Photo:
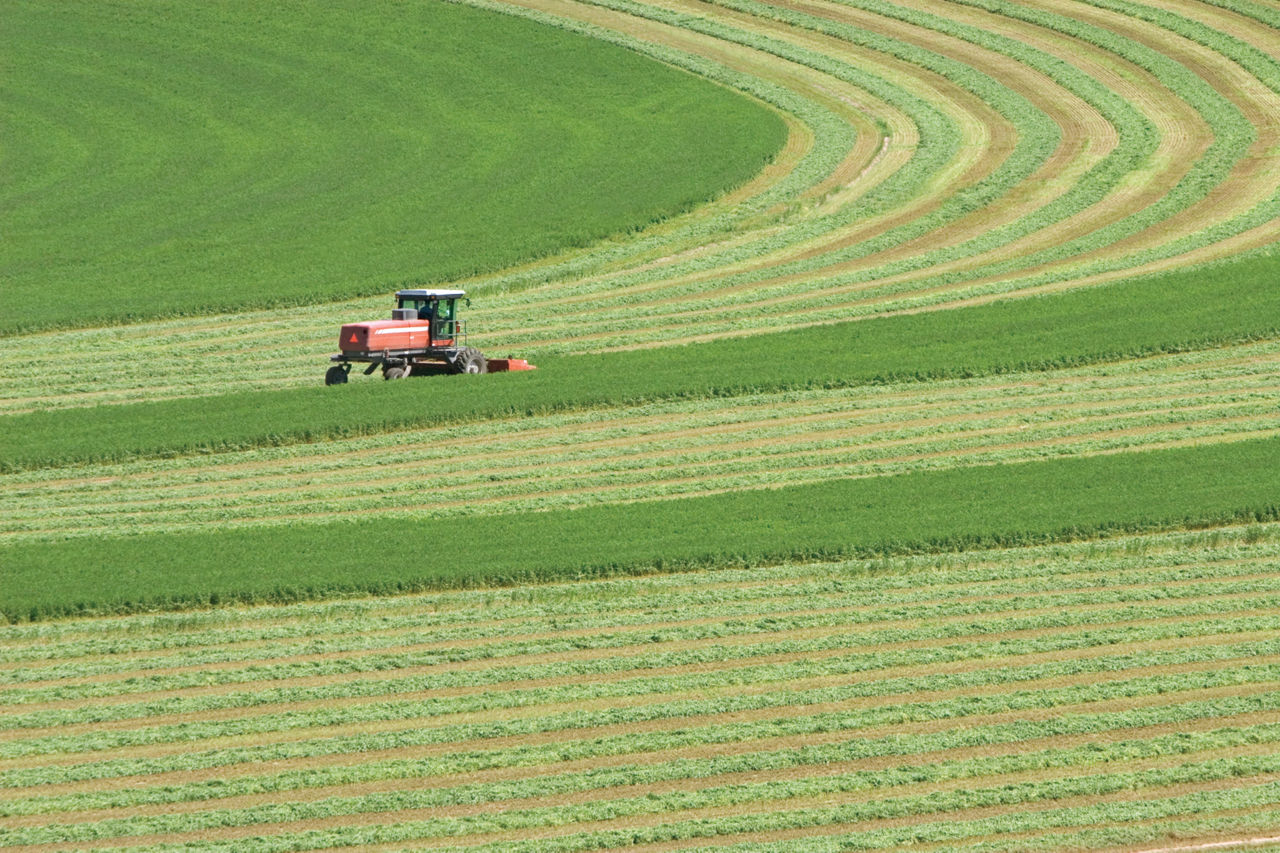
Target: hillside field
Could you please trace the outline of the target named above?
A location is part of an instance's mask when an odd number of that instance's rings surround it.
[[[0,293],[0,847],[28,850],[869,850],[1243,850],[1280,846],[1280,6],[1270,0],[382,0],[371,3],[18,2],[7,6],[0,92]],[[537,372],[322,383],[339,323],[386,317],[396,287],[437,283],[467,289],[472,346],[534,361]]]

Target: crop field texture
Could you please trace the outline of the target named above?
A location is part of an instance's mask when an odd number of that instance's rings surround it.
[[[716,202],[642,233],[509,271],[459,282],[474,295],[473,342],[496,353],[606,350],[760,332],[906,310],[922,310],[1085,285],[1232,256],[1275,242],[1280,204],[1280,39],[1275,8],[1254,2],[1074,3],[884,3],[865,0],[807,5],[689,3],[547,3],[527,15],[622,42],[744,89],[786,113],[792,138],[766,173]],[[341,321],[383,315],[400,276],[388,278],[378,298],[317,305],[304,311],[263,311],[24,337],[0,356],[12,380],[0,392],[5,411],[218,392],[233,387],[313,384]]]
[[[455,277],[489,270],[631,229],[702,201],[706,193],[743,182],[766,163],[787,132],[781,119],[724,89],[594,40],[506,16],[445,3],[384,4],[281,2],[266,13],[242,0],[194,10],[172,1],[42,3],[20,0],[8,6],[4,124],[15,129],[10,162],[0,182],[6,240],[0,251],[7,300],[0,330],[105,324],[175,312],[191,314],[247,305],[298,305],[385,291],[385,276]],[[528,80],[520,72],[530,64],[541,72]],[[672,148],[686,156],[673,164]]]
[[[1025,850],[1144,845],[1171,837],[1264,837],[1280,817],[1280,592],[1280,526],[1252,525],[1202,533],[1125,537],[1101,542],[926,557],[799,565],[300,605],[72,621],[0,629],[0,843],[28,849],[283,850],[332,848],[565,851],[602,849],[832,850],[906,845]]]
[[[158,532],[256,524],[333,520],[355,512],[420,518],[559,508],[927,470],[1280,435],[1280,341],[1111,363],[1098,367],[1002,375],[990,378],[767,394],[598,409],[542,417],[510,418],[328,441],[124,463],[54,466],[0,476],[0,542],[108,535],[115,531]]]
[[[1198,850],[1280,846],[1280,1],[1268,0],[393,0],[263,4],[235,0],[178,13],[173,1],[17,3],[7,6],[0,150],[0,667],[0,847],[30,850],[858,850]],[[340,323],[386,317],[399,286],[465,287],[471,346],[536,362],[537,372],[321,385]]]

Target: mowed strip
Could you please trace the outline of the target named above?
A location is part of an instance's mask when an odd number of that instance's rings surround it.
[[[385,842],[444,847],[542,842],[580,849],[734,839],[740,833],[788,832],[799,839],[969,820],[976,839],[999,817],[1027,833],[1046,831],[1074,809],[1095,808],[1093,825],[1125,826],[1145,802],[1168,801],[1146,838],[1161,840],[1167,820],[1197,814],[1187,803],[1200,795],[1218,811],[1280,804],[1272,779],[1280,733],[1280,631],[1274,581],[1280,569],[1280,525],[1261,525],[1026,549],[705,573],[330,603],[62,622],[0,629],[0,649],[24,660],[1,691],[0,843],[45,848],[238,844],[258,849]],[[337,646],[308,654],[317,624]]]
[[[599,581],[590,589],[615,603],[606,615],[578,587],[528,586],[523,607],[509,600],[499,615],[491,614],[492,591],[452,592],[446,601],[437,596],[377,598],[303,605],[314,621],[299,621],[294,606],[259,607],[230,621],[207,618],[218,611],[194,611],[178,616],[156,617],[156,631],[130,638],[98,636],[96,621],[64,621],[8,630],[2,660],[5,684],[51,682],[65,695],[68,678],[86,678],[124,669],[197,667],[205,677],[214,664],[232,664],[237,660],[378,650],[391,648],[481,645],[499,633],[537,639],[548,601],[554,601],[557,613],[573,615],[576,632],[586,633],[604,625],[617,629],[630,625],[681,627],[705,621],[684,615],[690,603],[716,604],[718,616],[755,615],[765,600],[771,613],[786,611],[786,602],[803,602],[801,609],[810,610],[826,595],[847,615],[850,609],[837,599],[844,590],[855,588],[852,579],[833,587],[808,576],[757,568],[735,572],[720,570],[715,576],[678,574],[652,577],[639,604],[633,593],[614,597],[606,581]],[[982,554],[968,556],[957,571],[938,570],[933,584],[920,588],[907,577],[877,576],[856,583],[861,606],[871,608],[886,600],[901,604],[948,598],[958,607],[974,602],[1053,591],[1088,590],[1099,600],[1088,569],[1058,571],[1048,580],[1011,574],[975,582],[973,567],[994,568],[1000,561],[984,562]],[[1243,584],[1270,577],[1254,555],[1221,560],[1166,581],[1166,589],[1179,589],[1204,579],[1231,578]],[[1167,565],[1153,563],[1121,573],[1108,573],[1114,589],[1148,587],[1150,571]],[[74,661],[75,670],[49,669],[64,661]],[[328,625],[339,619],[343,632],[333,636]],[[421,632],[430,632],[432,640],[419,643]],[[565,630],[552,630],[546,635],[565,636]],[[34,694],[27,690],[20,701],[32,700]],[[57,701],[51,693],[38,701]]]
[[[798,284],[822,279],[818,271],[835,261],[823,261],[824,256],[867,241],[933,212],[957,189],[969,189],[997,172],[1038,110],[1056,124],[1060,137],[1057,150],[1045,151],[1042,169],[1015,193],[958,222],[954,216],[915,241],[901,240],[858,257],[848,269],[877,267],[907,257],[923,257],[943,246],[960,242],[1014,220],[1033,215],[1055,199],[1114,149],[1117,131],[1093,105],[1039,71],[994,50],[888,17],[854,14],[837,4],[814,4],[806,18],[814,29],[825,25],[887,35],[930,56],[965,64],[1001,82],[984,93],[1008,87],[1007,101],[1024,105],[1022,112],[1009,116],[969,106],[976,96],[980,102],[984,89],[974,92],[907,62],[905,68],[888,65],[888,56],[865,51],[833,34],[820,35],[801,26],[784,27],[780,37],[797,44],[816,45],[818,53],[837,57],[853,52],[859,65],[868,64],[907,88],[921,90],[942,106],[952,101],[972,113],[958,116],[965,148],[980,143],[992,149],[987,156],[941,172],[930,191],[877,217],[859,217],[795,249],[751,259],[737,265],[688,277],[640,283],[624,287],[613,281],[606,292],[594,293],[578,284],[568,296],[547,292],[556,304],[586,303],[585,308],[641,303],[692,310],[715,296],[734,293],[742,300],[755,302],[755,292],[777,290],[780,281],[754,279],[734,288],[720,287],[720,279],[735,273],[773,268],[809,258],[817,263],[810,272],[787,279],[799,300],[806,290]],[[1078,62],[1080,53],[1099,53],[1093,46],[1082,44],[1058,51]],[[760,7],[759,16],[768,22],[769,7]],[[649,300],[636,298],[647,293],[655,294]]]
[[[964,380],[695,400],[477,423],[237,452],[113,464],[45,468],[0,476],[0,537],[8,541],[336,518],[355,513],[413,513],[439,517],[673,497],[858,476],[1259,437],[1276,431],[1280,376],[1280,340],[1089,367]]]
[[[1275,194],[1274,170],[1259,170],[1259,158],[1273,158],[1275,132],[1276,81],[1239,84],[1235,60],[1147,23],[1124,20],[1104,51],[1041,26],[1038,36],[1066,61],[1079,62],[1077,55],[1087,57],[1092,73],[1143,108],[1160,134],[1160,145],[1103,200],[1033,233],[1031,240],[1002,245],[985,254],[960,256],[960,266],[1001,272],[998,278],[982,275],[938,277],[935,259],[952,262],[934,248],[946,244],[954,223],[930,232],[904,274],[887,276],[874,266],[883,258],[878,252],[849,261],[848,269],[869,268],[867,274],[832,279],[811,269],[777,280],[751,280],[733,288],[721,287],[718,279],[704,292],[660,290],[655,300],[638,300],[616,287],[601,293],[574,325],[574,340],[599,349],[632,346],[637,335],[652,341],[695,334],[698,339],[762,331],[784,318],[814,322],[923,304],[936,305],[972,297],[976,286],[988,294],[1002,291],[998,281],[1018,278],[1034,270],[1041,277],[1044,260],[1060,261],[1042,286],[1071,287],[1076,268],[1093,268],[1104,258],[1134,257],[1134,262],[1119,261],[1115,269],[1138,270],[1140,253],[1215,226],[1205,216],[1241,216]],[[1186,216],[1179,214],[1172,188],[1193,186],[1205,178],[1188,178],[1188,166],[1209,149],[1213,135],[1207,131],[1216,107],[1247,116],[1257,138],[1237,173],[1227,176],[1218,191],[1230,204],[1214,195]],[[1171,40],[1187,43],[1182,68],[1205,74],[1210,83],[1199,81],[1195,91],[1170,89],[1173,84],[1125,58],[1125,45],[1161,44]],[[1195,226],[1179,235],[1155,217],[1133,238],[1135,211],[1154,209],[1157,203]],[[1018,34],[1024,25],[1001,16],[987,16],[994,31]],[[1088,14],[1079,16],[1102,34],[1113,33]],[[1075,248],[1055,259],[1050,252],[1066,244]],[[543,345],[571,345],[567,338],[539,341]],[[1179,73],[1172,66],[1164,69],[1163,78]],[[652,330],[643,328],[643,321],[659,320]],[[892,261],[898,245],[883,260]]]
[[[680,609],[695,592],[681,590],[660,609],[655,606],[631,614],[620,601],[616,614],[603,619],[590,605],[576,612],[575,629],[542,630],[539,618],[465,620],[463,614],[431,622],[430,640],[422,640],[423,620],[411,617],[388,618],[356,628],[350,616],[342,620],[348,631],[338,637],[278,636],[279,627],[259,632],[243,629],[234,641],[223,632],[183,633],[182,638],[197,637],[200,649],[168,647],[171,637],[146,638],[158,644],[93,643],[94,652],[86,654],[78,642],[59,643],[56,650],[15,646],[13,660],[1,669],[3,683],[19,689],[7,696],[8,704],[29,706],[6,718],[0,730],[66,725],[58,713],[91,696],[104,704],[95,714],[99,725],[134,716],[123,705],[107,712],[107,697],[138,704],[134,711],[155,717],[164,690],[184,690],[165,710],[176,714],[222,708],[227,688],[267,680],[288,682],[288,691],[271,694],[274,701],[301,702],[344,699],[331,679],[337,675],[393,692],[412,691],[418,668],[430,668],[439,697],[452,696],[451,690],[521,679],[554,688],[583,673],[581,660],[595,660],[594,674],[665,670],[695,660],[681,656],[715,645],[715,659],[725,664],[748,657],[766,663],[800,664],[800,654],[828,657],[842,653],[842,648],[813,645],[834,624],[861,625],[867,630],[892,627],[882,614],[883,604],[849,605],[840,591],[792,588],[782,598],[805,605],[789,611],[785,600],[766,607],[775,617],[765,624],[747,620],[769,596],[767,590],[749,589],[734,597],[737,585],[703,601],[716,604],[716,617],[683,617]],[[1036,635],[1059,606],[1092,607],[1098,621],[1150,585],[1150,576],[1170,566],[1125,574],[1128,583],[1104,594],[1088,586],[1086,575],[1052,584],[943,582],[921,594],[896,589],[885,599],[902,608],[908,602],[936,620],[955,622],[954,637],[973,629],[967,620],[1007,608],[992,602],[1016,598],[1023,607],[1023,622],[1002,626],[1007,638]],[[1165,599],[1185,603],[1211,597],[1222,613],[1233,600],[1267,591],[1266,566],[1251,560],[1236,560],[1192,577],[1166,580]],[[934,635],[924,641],[897,632],[881,637],[883,647],[923,651]],[[677,655],[663,659],[643,653],[659,629],[665,643],[679,643]],[[807,642],[804,653],[782,650],[767,655],[763,643],[794,644]],[[381,684],[388,669],[397,670],[398,691]],[[728,634],[719,623],[734,615],[745,620]],[[517,641],[496,647],[494,635],[519,637]],[[859,600],[883,598],[870,588],[863,588]],[[570,657],[579,661],[575,670],[557,671]],[[603,649],[616,650],[606,661],[598,656]],[[696,661],[707,666],[714,660],[702,654]],[[1149,639],[1150,649],[1164,641]]]

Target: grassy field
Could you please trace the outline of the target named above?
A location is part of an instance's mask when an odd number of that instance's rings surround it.
[[[363,845],[479,850],[584,850],[635,845],[644,849],[829,850],[928,844],[1054,850],[1067,846],[1138,846],[1166,839],[1263,832],[1275,827],[1280,647],[1275,574],[1280,567],[1277,527],[1256,525],[1201,533],[1117,538],[1093,543],[884,560],[813,563],[482,591],[8,627],[0,663],[6,709],[0,734],[1,842],[8,845],[213,850],[239,846],[275,850]]]
[[[1279,844],[1280,345],[1280,12],[1259,0],[796,0],[470,0],[459,5],[413,0],[378,5],[214,6],[175,16],[166,4],[13,4],[16,73],[5,80],[3,210],[7,311],[0,358],[0,765],[0,845],[30,849],[858,850],[1244,849]],[[535,361],[536,373],[320,385],[339,322],[385,316],[396,285],[441,280],[469,290],[471,344]],[[78,286],[120,302],[87,318],[69,297]]]
[[[214,388],[188,399],[157,401],[134,397],[132,405],[86,407],[31,383],[41,410],[0,418],[0,443],[8,449],[0,470],[81,461],[113,460],[303,442],[348,435],[386,433],[406,428],[678,398],[724,398],[748,393],[810,388],[856,387],[895,381],[924,381],[1103,363],[1163,352],[1191,351],[1273,337],[1280,333],[1280,293],[1273,286],[1280,262],[1268,256],[1216,266],[1196,273],[1163,274],[1142,281],[1029,300],[810,328],[785,334],[728,339],[675,348],[542,359],[536,374],[492,377],[481,382],[449,380],[425,391],[417,383],[400,388],[369,379],[360,386],[223,393],[212,407],[205,398]]]
[[[847,388],[746,394],[727,399],[690,399],[517,417],[512,416],[213,454],[152,456],[114,463],[67,463],[0,476],[0,540],[33,542],[130,532],[194,531],[245,525],[337,521],[353,514],[427,518],[580,507],[602,503],[704,494],[759,485],[792,485],[844,478],[1173,446],[1266,436],[1277,430],[1275,402],[1280,391],[1280,346],[1271,342],[1081,368],[927,383],[909,382]]]
[[[784,477],[754,470],[721,484],[703,473],[707,489],[726,492],[678,500],[629,502],[666,492],[655,470],[638,489],[615,488],[595,500],[554,478],[514,486],[528,498],[569,495],[571,500],[605,505],[567,510],[494,513],[489,501],[470,499],[471,515],[435,520],[419,508],[353,500],[358,509],[343,513],[347,523],[279,525],[325,512],[319,507],[288,505],[299,493],[292,489],[251,495],[259,523],[245,527],[205,522],[198,533],[165,532],[109,538],[79,536],[64,542],[20,542],[2,549],[5,571],[0,587],[1,614],[14,621],[85,612],[195,606],[231,600],[288,600],[360,593],[507,583],[732,564],[756,565],[800,557],[948,549],[993,543],[1021,543],[1123,530],[1193,527],[1280,516],[1280,434],[1273,419],[1252,422],[1267,438],[1213,435],[1215,447],[1178,447],[1196,435],[1183,423],[1154,436],[1156,446],[1175,445],[1144,453],[1090,455],[1100,448],[1088,440],[1055,449],[1077,457],[998,465],[946,465],[945,452],[936,469],[855,477],[835,466],[804,485],[763,486]],[[138,510],[93,506],[88,512],[115,528]],[[160,517],[184,498],[148,498],[140,514]],[[386,542],[396,542],[397,560],[385,565]],[[235,483],[214,488],[214,495],[235,494]],[[269,507],[281,496],[287,501],[280,516]],[[304,472],[289,479],[302,486],[312,479]],[[213,510],[218,519],[235,514],[231,508]],[[1022,461],[1005,453],[1004,463]]]
[[[402,283],[440,281],[499,268],[651,224],[745,181],[771,158],[786,136],[782,119],[728,91],[594,40],[448,3],[235,3],[198,8],[157,0],[153,2],[13,3],[5,8],[8,50],[0,120],[10,130],[0,190],[4,241],[0,254],[7,301],[0,332],[55,326],[91,326],[165,314],[198,314],[256,305],[298,305],[384,292]]]

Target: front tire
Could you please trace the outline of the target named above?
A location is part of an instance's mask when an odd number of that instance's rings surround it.
[[[452,366],[454,374],[479,374],[487,372],[487,361],[478,349],[467,347],[460,350]]]
[[[348,371],[341,366],[335,365],[328,369],[325,375],[325,382],[326,386],[340,384],[346,384],[348,381]]]

